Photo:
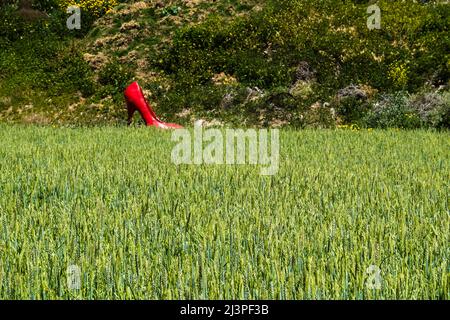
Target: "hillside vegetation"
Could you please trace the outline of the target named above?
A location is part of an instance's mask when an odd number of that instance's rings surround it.
[[[174,146],[169,132],[148,128],[61,128],[0,125],[0,226],[0,299],[450,299],[448,249],[450,221],[448,217],[449,145],[449,134],[424,131],[281,130],[280,168],[277,174],[269,177],[260,176],[260,167],[251,165],[174,165],[169,152]],[[66,269],[73,264],[80,268],[80,290],[68,289]],[[380,268],[380,290],[370,289],[369,266]]]
[[[360,127],[445,128],[450,127],[450,96],[449,92],[450,56],[449,24],[450,8],[447,1],[377,1],[381,11],[381,29],[368,30],[367,1],[319,1],[295,0],[291,1],[231,0],[216,1],[198,0],[170,1],[95,1],[81,0],[83,29],[70,31],[64,26],[68,16],[63,8],[75,1],[47,0],[34,5],[33,10],[47,13],[48,18],[32,19],[19,10],[14,0],[2,6],[0,16],[0,121],[63,125],[125,124],[125,113],[122,90],[131,80],[138,80],[149,99],[163,118],[188,124],[201,118],[209,125],[324,127],[351,125]]]

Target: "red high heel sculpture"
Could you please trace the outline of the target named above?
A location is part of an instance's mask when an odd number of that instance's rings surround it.
[[[127,87],[124,93],[125,99],[127,104],[128,114],[128,125],[132,124],[131,123],[133,114],[137,111],[140,113],[145,122],[147,126],[153,126],[164,129],[178,129],[183,127],[177,124],[171,123],[166,123],[162,121],[157,117],[155,113],[151,107],[147,102],[145,98],[141,88],[136,81]]]

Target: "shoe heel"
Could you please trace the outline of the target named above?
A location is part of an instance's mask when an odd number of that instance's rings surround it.
[[[127,123],[129,127],[131,125],[133,116],[137,109],[136,108],[131,102],[127,101],[126,102],[128,114],[128,116]]]

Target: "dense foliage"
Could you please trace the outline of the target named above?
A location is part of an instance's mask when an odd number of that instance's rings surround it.
[[[366,85],[380,92],[403,91],[415,92],[428,85],[436,87],[448,84],[450,72],[450,49],[449,26],[450,6],[446,4],[425,4],[418,2],[380,1],[379,5],[382,9],[382,30],[369,30],[367,24],[366,4],[357,4],[352,1],[327,1],[323,2],[295,1],[272,1],[263,11],[234,19],[231,23],[225,25],[222,18],[214,17],[199,26],[185,28],[179,31],[171,48],[163,54],[162,68],[174,76],[178,89],[186,90],[187,94],[197,91],[199,84],[208,85],[215,73],[222,72],[235,76],[242,85],[259,87],[268,90],[281,87],[289,88],[294,81],[299,63],[306,61],[315,71],[315,89],[318,94],[306,99],[297,101],[299,108],[309,106],[319,98],[324,102],[331,100],[339,89],[353,84]],[[359,112],[359,117],[345,120],[359,120],[366,114]],[[357,108],[359,104],[352,101],[352,108]],[[414,126],[421,124],[419,120]]]

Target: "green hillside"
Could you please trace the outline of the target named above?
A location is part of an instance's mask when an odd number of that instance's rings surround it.
[[[286,1],[234,0],[212,1],[193,0],[175,1],[93,1],[95,6],[82,11],[82,29],[70,31],[65,26],[68,15],[57,5],[72,2],[63,0],[34,1],[33,11],[46,12],[47,18],[33,19],[22,12],[16,1],[6,1],[0,9],[0,121],[57,125],[92,125],[103,124],[124,125],[126,117],[122,93],[124,87],[132,80],[138,80],[155,109],[165,119],[191,124],[198,119],[205,119],[209,125],[237,124],[247,126],[331,127],[352,124],[362,127],[449,128],[450,110],[449,77],[450,72],[449,5],[444,1],[403,2],[399,1],[378,1],[381,12],[381,29],[368,30],[368,3],[364,1]]]

